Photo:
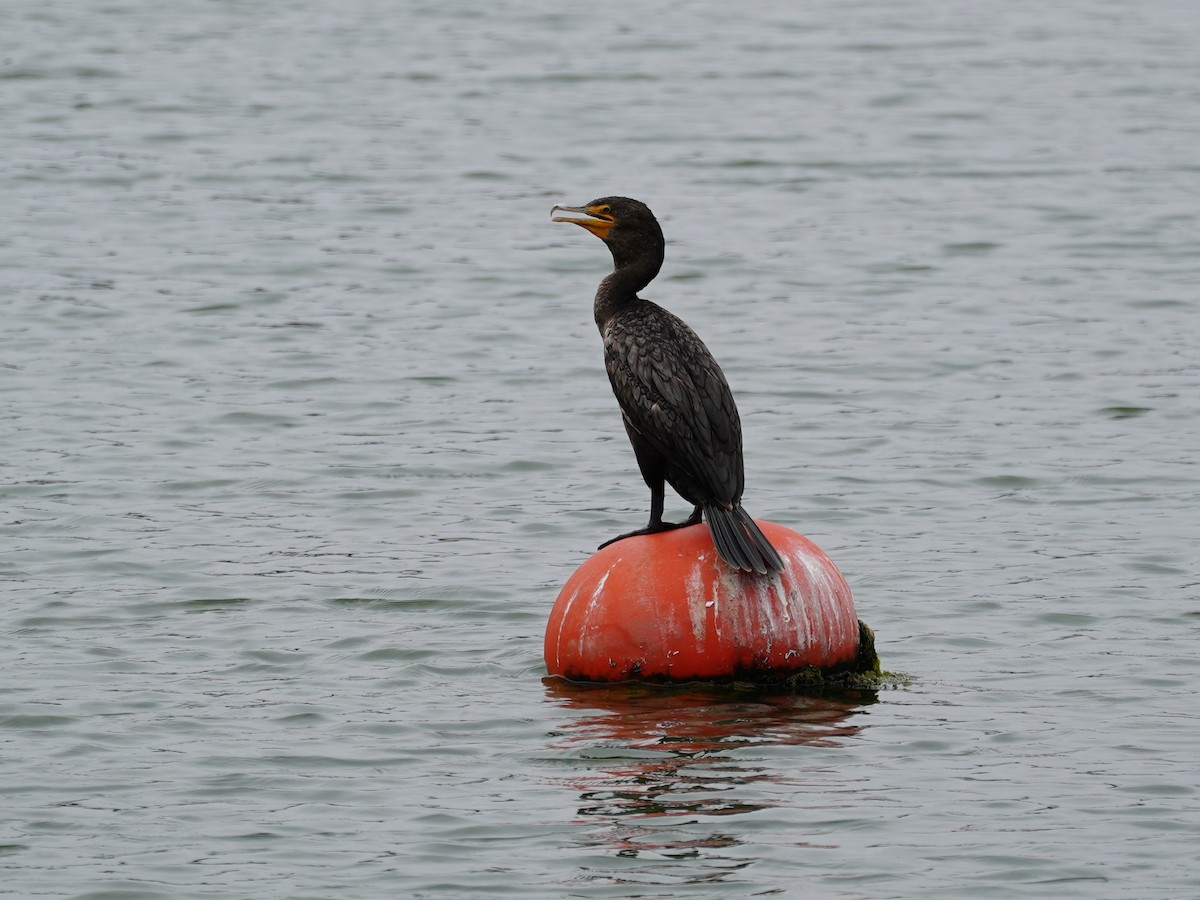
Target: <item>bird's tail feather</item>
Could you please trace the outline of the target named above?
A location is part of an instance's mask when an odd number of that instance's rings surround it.
[[[730,565],[736,568],[761,574],[784,571],[783,560],[750,516],[740,505],[730,509],[713,505],[705,507],[704,512],[718,554]]]

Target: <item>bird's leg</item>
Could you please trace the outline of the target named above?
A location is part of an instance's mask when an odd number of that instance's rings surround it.
[[[665,482],[661,479],[651,486],[651,505],[649,522],[647,526],[647,533],[652,533],[664,524],[662,518],[664,508],[665,492]]]
[[[688,520],[680,523],[665,522],[662,518],[664,506],[665,488],[663,481],[651,486],[651,507],[649,524],[644,528],[639,529],[620,535],[601,544],[598,549],[600,549],[625,538],[662,532],[698,524],[702,517],[702,507],[697,505]]]

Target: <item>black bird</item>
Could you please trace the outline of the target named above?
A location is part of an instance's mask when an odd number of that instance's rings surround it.
[[[646,204],[625,197],[604,197],[580,207],[554,206],[553,221],[576,223],[603,240],[614,258],[614,271],[601,281],[594,300],[594,318],[603,338],[606,369],[642,474],[652,494],[649,525],[606,542],[698,524],[703,514],[719,555],[734,568],[765,574],[785,568],[780,556],[741,505],[744,473],[740,419],[729,386],[716,360],[694,331],[674,314],[636,294],[656,277],[664,260],[665,241],[659,224]],[[665,482],[695,507],[689,519],[681,523],[663,522]],[[558,211],[579,217],[557,216]]]

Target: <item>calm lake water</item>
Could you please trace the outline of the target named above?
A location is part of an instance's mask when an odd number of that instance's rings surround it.
[[[9,2],[0,13],[0,435],[0,797],[0,895],[80,898],[1200,897],[1200,705],[1195,701],[1200,627],[1200,9],[1194,2],[942,3],[647,3],[626,7],[540,2]],[[838,562],[900,688],[834,697],[543,683],[541,632],[559,586],[602,540],[643,523],[649,505],[607,385],[589,303],[610,258],[591,235],[548,220],[551,204],[634,195],[657,211],[670,241],[664,275],[645,293],[688,319],[722,361],[744,414],[749,511],[807,534]]]

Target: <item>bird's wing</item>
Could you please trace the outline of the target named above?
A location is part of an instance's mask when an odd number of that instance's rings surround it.
[[[612,387],[628,422],[675,467],[718,501],[733,501],[742,495],[743,475],[740,421],[732,394],[717,363],[699,337],[679,318],[648,302],[633,315],[613,317],[604,334],[605,360]]]

